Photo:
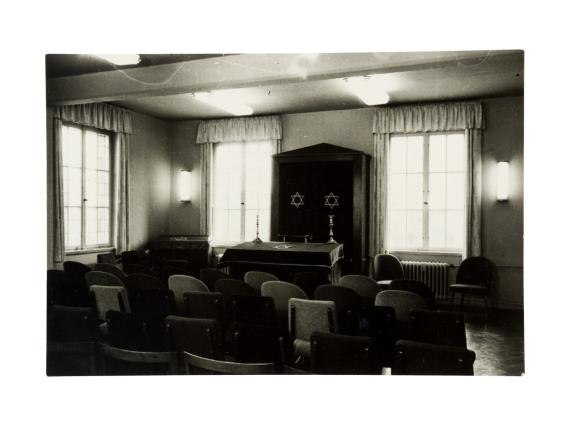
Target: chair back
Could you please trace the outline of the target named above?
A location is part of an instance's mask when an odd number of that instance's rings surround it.
[[[139,264],[126,264],[128,265],[124,266],[125,270],[128,274],[128,275],[135,274],[143,274],[154,277],[159,278],[159,274],[150,267],[145,265]]]
[[[378,345],[380,356],[381,366],[391,367],[394,355],[395,344],[398,338],[399,328],[394,308],[389,306],[372,306],[365,309],[361,314],[359,327],[359,334],[373,338]]]
[[[257,296],[251,296],[235,295],[231,297],[230,302],[231,322],[240,322],[267,326],[269,327],[275,325],[275,308],[273,299],[269,297]]]
[[[381,374],[381,368],[377,348],[374,339],[370,337],[354,336],[322,332],[314,332],[311,337],[311,365],[312,371],[318,374],[348,374],[352,375],[357,374]]]
[[[254,363],[274,363],[282,366],[293,363],[293,344],[289,332],[279,328],[257,324],[237,322],[233,324],[233,356],[237,362]]]
[[[127,276],[118,266],[110,264],[104,263],[97,263],[96,265],[95,263],[93,270],[96,271],[100,271],[112,274],[116,276],[121,279],[124,283],[126,279]]]
[[[388,306],[394,308],[397,321],[402,324],[405,329],[409,320],[410,310],[418,308],[423,309],[427,309],[427,302],[419,295],[408,291],[392,290],[381,291],[376,297],[375,302],[375,306]]]
[[[114,251],[113,252],[101,253],[97,254],[97,263],[99,264],[103,263],[113,265],[117,264],[116,263],[116,255]]]
[[[270,297],[273,299],[275,307],[277,322],[280,327],[286,329],[288,328],[288,321],[289,301],[291,298],[304,299],[308,299],[307,295],[301,288],[294,284],[283,281],[269,281],[263,283],[261,289],[261,296]]]
[[[194,354],[188,352],[184,352],[184,361],[187,373],[200,375],[205,374],[221,374],[232,375],[236,374],[251,375],[272,374],[276,373],[276,366],[272,363],[243,363],[218,360],[204,357]]]
[[[132,312],[144,316],[159,319],[163,319],[167,316],[175,312],[175,300],[172,291],[165,289],[142,289],[129,294]]]
[[[369,306],[374,304],[374,300],[377,294],[381,291],[381,287],[376,282],[376,281],[367,276],[361,275],[345,275],[340,278],[338,285],[352,289],[358,293],[362,298],[362,304],[365,306]]]
[[[455,283],[460,284],[465,284],[489,287],[491,282],[492,274],[492,265],[490,261],[483,257],[470,257],[463,260],[460,265],[457,274]]]
[[[429,308],[434,308],[436,304],[436,300],[432,290],[429,286],[421,282],[416,280],[404,279],[396,279],[391,282],[389,286],[389,290],[400,290],[415,293],[419,295],[424,298]]]
[[[261,287],[264,282],[269,281],[277,281],[280,279],[273,274],[268,272],[258,271],[247,271],[244,276],[244,282],[250,286],[256,291],[257,295],[261,295]]]
[[[466,336],[464,318],[461,313],[428,310],[422,309],[413,309],[410,313],[410,332],[409,339],[415,341],[443,345],[466,347]]]
[[[63,264],[63,269],[68,275],[73,284],[76,289],[76,295],[79,299],[76,305],[88,305],[89,303],[88,299],[89,291],[85,278],[85,274],[92,270],[88,266],[79,262],[73,261],[65,261]]]
[[[47,300],[48,306],[53,305],[59,305],[85,307],[89,307],[89,301],[85,294],[84,289],[81,284],[74,280],[74,276],[69,273],[62,270],[54,270],[47,270]]]
[[[473,366],[475,359],[475,353],[463,347],[440,345],[405,340],[401,340],[396,343],[395,358],[391,373],[394,375],[473,375]]]
[[[229,299],[233,296],[237,295],[246,296],[256,296],[257,294],[253,288],[243,281],[235,279],[220,279],[215,282],[215,291],[223,294],[225,298]]]
[[[296,285],[300,287],[306,293],[308,297],[312,299],[315,291],[318,286],[331,283],[327,273],[319,271],[311,271],[307,272],[298,272],[293,275],[292,282]]]
[[[311,335],[315,332],[323,332],[338,333],[338,322],[335,303],[331,301],[322,301],[306,300],[293,298],[289,300],[289,328],[293,341],[295,355],[310,358],[311,351],[310,344]]]
[[[216,320],[210,319],[203,319],[189,318],[177,316],[168,316],[165,320],[169,330],[172,348],[180,352],[189,352],[206,357],[219,358],[223,357],[223,336],[220,326]]]
[[[98,325],[97,316],[94,309],[85,307],[74,307],[58,305],[54,305],[48,308],[47,335],[48,341],[61,342],[96,342],[98,339]]]
[[[85,274],[86,282],[88,286],[96,285],[101,286],[124,286],[124,282],[120,278],[113,274],[102,271],[91,271]]]
[[[184,317],[211,319],[217,320],[220,326],[224,324],[224,304],[223,295],[218,292],[187,291],[183,293],[184,307]]]
[[[351,335],[357,333],[358,327],[359,317],[361,309],[361,297],[352,289],[343,286],[327,285],[320,285],[315,291],[314,296],[314,300],[333,301],[336,307],[339,323],[339,332],[345,334]]]
[[[214,268],[204,268],[200,270],[199,278],[209,287],[210,291],[215,291],[215,284],[217,280],[222,279],[228,279],[231,277],[222,271]]]
[[[399,259],[393,255],[387,254],[377,254],[374,258],[373,264],[374,278],[376,281],[387,280],[404,279],[404,274],[403,267]]]
[[[169,342],[163,319],[158,319],[147,316],[134,313],[124,312],[120,312],[111,310],[107,312],[107,328],[108,332],[107,337],[108,343],[112,346],[124,349],[138,351],[169,351]]]
[[[139,290],[168,289],[156,276],[151,276],[144,274],[138,273],[134,273],[128,275],[125,282],[125,285],[129,294],[133,293]]]
[[[106,286],[94,285],[89,288],[93,299],[99,320],[104,321],[106,320],[108,311],[127,312],[131,311],[129,300],[124,286]]]
[[[210,292],[207,286],[200,280],[194,277],[187,275],[177,275],[171,275],[168,279],[168,288],[173,292],[176,304],[176,308],[177,314],[183,316],[184,314],[184,300],[183,296],[185,292],[191,291],[198,292]]]

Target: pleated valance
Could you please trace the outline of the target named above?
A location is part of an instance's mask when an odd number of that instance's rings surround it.
[[[111,131],[120,132],[128,134],[132,134],[132,115],[129,111],[106,104],[102,103],[94,103],[92,104],[69,105],[63,106],[56,106],[54,113],[54,117],[65,121]]]
[[[197,138],[196,142],[199,144],[210,143],[247,141],[278,140],[282,140],[282,133],[281,118],[278,116],[265,116],[261,117],[246,117],[203,121],[199,124]]]
[[[410,105],[391,107],[382,107],[378,108],[374,117],[373,133],[378,134],[406,133],[467,130],[465,129],[484,129],[484,122],[483,111],[481,103],[471,102],[460,102],[456,103],[444,103],[420,105]]]

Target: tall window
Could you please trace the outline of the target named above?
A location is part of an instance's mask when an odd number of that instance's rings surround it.
[[[390,155],[388,181],[388,249],[393,250],[417,250],[451,252],[459,252],[463,250],[465,233],[466,177],[466,146],[464,133],[431,133],[407,135],[393,135],[390,140]]]
[[[105,246],[109,246],[111,242],[111,229],[110,225],[111,211],[111,180],[110,149],[109,134],[83,127],[70,125],[63,125],[62,130],[64,212],[64,221],[65,247],[67,251],[86,249]]]
[[[213,200],[212,207],[213,211],[212,236],[216,242],[239,242],[253,240],[256,234],[256,220],[259,215],[259,235],[262,240],[269,240],[271,176],[271,164],[272,146],[269,140],[259,142],[239,142],[217,143],[214,147],[214,161]]]

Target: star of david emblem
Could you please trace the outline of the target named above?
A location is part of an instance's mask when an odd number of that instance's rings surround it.
[[[302,205],[304,205],[304,195],[300,195],[299,192],[297,192],[293,195],[291,195],[291,205],[295,206],[297,208]]]
[[[339,196],[335,195],[331,192],[329,195],[325,196],[325,203],[324,205],[329,207],[332,209],[336,206],[340,206],[338,202]]]

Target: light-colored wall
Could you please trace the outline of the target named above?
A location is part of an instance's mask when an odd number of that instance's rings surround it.
[[[523,304],[523,110],[524,97],[507,97],[482,100],[486,119],[486,128],[483,133],[482,150],[482,225],[483,255],[493,261],[497,267],[496,283],[492,293],[493,304],[503,307],[521,308]],[[328,143],[359,150],[372,155],[372,130],[374,108],[355,109],[282,115],[283,136],[282,149],[287,151],[320,143]],[[171,149],[174,172],[183,164],[198,172],[199,162],[199,151],[195,143],[197,122],[189,121],[175,123],[171,128],[172,142]],[[170,224],[172,233],[197,233],[199,222],[199,176],[194,176],[196,201],[189,206],[181,206],[174,196],[172,199]],[[495,172],[497,160],[509,160],[511,164],[511,200],[505,203],[497,203],[495,195]],[[455,277],[456,269],[452,269],[451,278]]]
[[[199,234],[199,225],[200,165],[200,151],[199,146],[195,144],[198,124],[198,121],[188,121],[184,122],[176,122],[170,125],[170,153],[172,175],[171,178],[171,193],[170,214],[169,225],[171,234]],[[192,190],[190,203],[184,203],[180,202],[178,192],[179,170],[187,170],[191,172],[191,180]]]
[[[129,208],[130,220],[129,224],[130,244],[133,249],[138,249],[145,245],[148,240],[161,234],[167,234],[169,230],[170,202],[170,181],[171,177],[169,145],[169,126],[167,122],[137,113],[133,113],[133,133],[130,140],[129,165],[130,187]],[[47,219],[47,268],[56,268],[61,267],[53,264],[53,134],[52,130],[53,116],[52,109],[48,107],[47,112]],[[69,256],[65,259],[88,263],[96,262],[96,253]]]

